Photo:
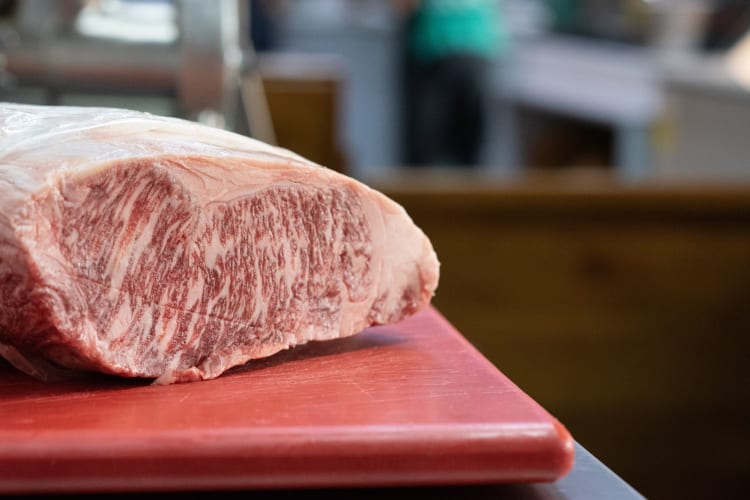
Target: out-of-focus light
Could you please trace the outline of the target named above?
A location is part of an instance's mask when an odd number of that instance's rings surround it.
[[[80,12],[75,23],[75,28],[80,34],[90,37],[116,39],[125,42],[139,42],[168,44],[176,41],[178,36],[175,7],[171,1],[115,0],[107,0],[99,2],[88,2]]]
[[[727,69],[730,76],[733,80],[750,91],[750,33],[748,33],[730,50],[727,56]]]

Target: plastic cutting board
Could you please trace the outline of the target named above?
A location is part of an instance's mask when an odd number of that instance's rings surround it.
[[[339,486],[416,485],[551,481],[565,474],[573,464],[573,439],[558,421],[505,377],[432,307],[399,324],[369,329],[351,338],[307,344],[231,371],[216,380],[169,386],[154,386],[145,381],[93,376],[56,384],[41,383],[0,363],[0,493],[83,492],[324,487]]]

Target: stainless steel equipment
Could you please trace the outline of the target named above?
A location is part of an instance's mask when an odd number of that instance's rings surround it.
[[[47,90],[47,103],[55,103],[60,93],[71,92],[159,95],[175,98],[175,114],[235,129],[241,128],[249,103],[241,103],[243,80],[252,80],[254,56],[249,41],[249,8],[247,0],[97,0],[23,0],[18,2],[13,13],[0,28],[0,49],[4,54],[7,71],[19,85],[41,86]],[[263,110],[261,105],[256,107],[261,115]]]

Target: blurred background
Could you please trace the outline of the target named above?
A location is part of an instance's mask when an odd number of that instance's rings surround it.
[[[750,4],[745,0],[226,0],[211,2],[198,0],[0,0],[0,100],[52,104],[120,106],[193,119],[277,144],[366,182],[401,202],[434,242],[443,270],[435,305],[510,378],[561,420],[582,444],[646,496],[654,498],[742,498],[750,464],[750,393],[747,382],[750,314]]]

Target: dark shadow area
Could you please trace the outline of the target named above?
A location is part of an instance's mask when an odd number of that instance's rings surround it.
[[[287,363],[296,362],[322,357],[339,355],[351,352],[405,343],[409,340],[401,333],[393,329],[380,328],[366,330],[359,334],[350,337],[321,341],[312,341],[280,352],[266,358],[251,360],[245,364],[228,370],[225,375],[257,371],[267,369]]]
[[[567,116],[532,106],[518,106],[518,118],[522,126],[520,149],[525,162],[537,169],[559,171],[565,169],[586,167],[603,171],[611,171],[615,164],[615,135],[613,130],[604,124]]]
[[[76,394],[99,390],[115,391],[147,386],[152,383],[152,379],[138,378],[127,378],[91,372],[70,372],[70,378],[53,382],[44,382],[33,378],[17,370],[4,360],[0,359],[0,402],[55,396],[66,394],[74,398]],[[322,341],[312,341],[306,344],[297,346],[268,357],[249,361],[245,364],[230,369],[220,377],[224,377],[268,369],[287,363],[298,362],[321,357],[330,356],[404,343],[408,341],[401,333],[385,327],[369,329],[351,337]]]

